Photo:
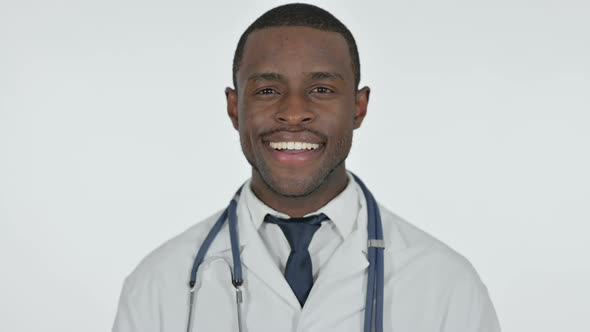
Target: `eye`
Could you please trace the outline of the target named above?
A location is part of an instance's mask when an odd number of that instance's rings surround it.
[[[277,94],[279,93],[275,90],[271,88],[265,88],[256,92],[257,95],[266,95]]]
[[[309,92],[311,93],[315,93],[324,94],[333,93],[334,91],[328,88],[324,87],[316,87]]]

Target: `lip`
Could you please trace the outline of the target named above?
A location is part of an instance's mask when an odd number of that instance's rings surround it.
[[[324,150],[326,142],[321,136],[309,131],[278,131],[271,134],[263,136],[262,143],[269,152],[272,159],[279,164],[286,165],[300,165],[311,162],[318,159]],[[308,150],[276,150],[270,147],[270,142],[297,142],[317,144],[320,146],[316,149]]]

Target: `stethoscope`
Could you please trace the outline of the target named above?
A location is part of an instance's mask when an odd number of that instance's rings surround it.
[[[375,332],[383,332],[384,263],[383,258],[384,244],[382,226],[380,214],[376,201],[365,185],[356,175],[352,174],[354,178],[361,188],[366,199],[368,216],[368,255],[369,265],[365,309],[364,332],[371,332],[373,327]],[[227,207],[215,223],[203,242],[195,258],[191,273],[189,285],[190,289],[189,309],[187,327],[187,332],[192,332],[192,319],[196,279],[198,270],[211,244],[220,231],[226,219],[228,220],[233,263],[232,276],[232,284],[236,292],[236,308],[239,332],[243,331],[242,307],[243,299],[242,284],[243,286],[242,270],[237,229],[237,206],[242,187],[240,187]]]

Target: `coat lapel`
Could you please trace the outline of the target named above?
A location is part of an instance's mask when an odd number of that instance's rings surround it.
[[[361,228],[354,231],[342,244],[336,251],[325,267],[319,274],[303,309],[304,324],[314,325],[320,322],[330,322],[350,314],[351,310],[360,310],[364,309],[365,286],[364,275],[369,264],[366,254],[366,231]],[[345,310],[338,309],[345,305]]]
[[[243,264],[248,270],[250,280],[253,274],[274,292],[278,295],[288,304],[295,309],[301,310],[301,307],[297,299],[283,275],[272,259],[268,251],[261,238],[255,239],[250,238],[248,242],[244,247],[242,254],[242,260]],[[251,234],[249,235],[259,237],[257,233]]]
[[[244,245],[241,254],[242,263],[247,269],[249,280],[245,282],[245,287],[248,287],[247,283],[252,283],[252,277],[254,276],[284,300],[290,306],[299,311],[301,307],[297,299],[286,280],[284,276],[275,263],[252,221],[248,218],[241,218],[238,225],[241,236],[240,242]],[[240,208],[244,209],[240,215],[245,216],[250,214],[246,210],[246,204],[241,204]]]
[[[254,282],[259,282],[265,287],[267,287],[281,298],[290,306],[300,312],[301,306],[282,273],[276,265],[252,221],[249,212],[241,196],[238,206],[238,235],[241,251],[240,257],[244,268],[244,287],[254,288],[259,292],[257,283],[254,287]],[[212,244],[208,252],[208,256],[214,256],[223,253],[231,262],[231,243],[229,237],[228,224],[226,223]],[[259,280],[251,280],[256,277]]]

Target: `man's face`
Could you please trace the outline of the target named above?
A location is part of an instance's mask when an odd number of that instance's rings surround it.
[[[344,162],[351,148],[353,130],[359,127],[365,115],[369,92],[368,87],[357,92],[347,42],[340,34],[306,27],[274,27],[256,31],[250,34],[245,46],[240,68],[237,74],[237,91],[228,88],[226,92],[228,100],[228,112],[235,128],[239,131],[243,153],[253,168],[253,179],[259,177],[270,190],[283,196],[298,197],[309,195],[319,188],[335,172],[344,172]]]

